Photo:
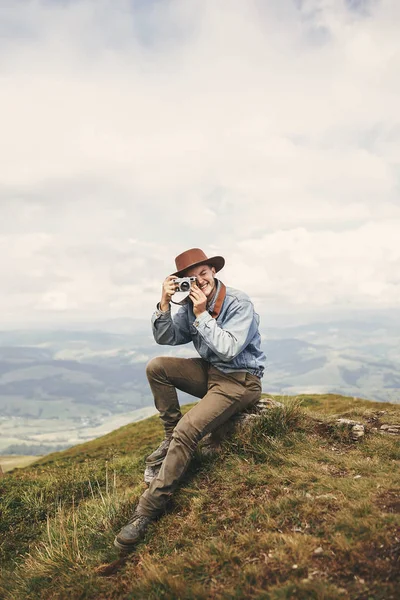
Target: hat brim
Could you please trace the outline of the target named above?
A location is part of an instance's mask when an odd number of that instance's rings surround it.
[[[187,270],[203,264],[206,264],[214,267],[216,272],[220,271],[224,267],[225,263],[225,259],[221,256],[217,256],[209,258],[205,260],[200,261],[187,266],[182,270],[171,274],[180,278]]]

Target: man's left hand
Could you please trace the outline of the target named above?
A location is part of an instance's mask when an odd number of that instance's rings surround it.
[[[190,297],[193,303],[193,311],[196,317],[200,316],[204,312],[206,311],[207,302],[207,298],[197,285],[194,283],[191,289],[189,297]]]

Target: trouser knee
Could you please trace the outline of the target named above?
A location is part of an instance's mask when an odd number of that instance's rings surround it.
[[[156,357],[152,358],[146,366],[146,375],[149,381],[150,381],[165,371],[164,365],[165,361],[165,357]]]

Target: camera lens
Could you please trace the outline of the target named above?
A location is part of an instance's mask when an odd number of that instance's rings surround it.
[[[181,286],[181,291],[183,291],[185,292],[189,290],[190,289],[190,285],[187,281],[183,281],[185,282],[182,282],[180,288]]]

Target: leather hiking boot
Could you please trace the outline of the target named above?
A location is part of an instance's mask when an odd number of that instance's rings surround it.
[[[146,466],[154,466],[160,464],[164,459],[168,451],[169,446],[172,438],[165,438],[161,443],[158,448],[145,459]]]
[[[124,526],[114,540],[114,546],[120,550],[120,551],[127,552],[131,551],[138,541],[140,541],[144,536],[149,525],[153,520],[152,518],[140,515],[135,513],[133,517],[126,526]]]

